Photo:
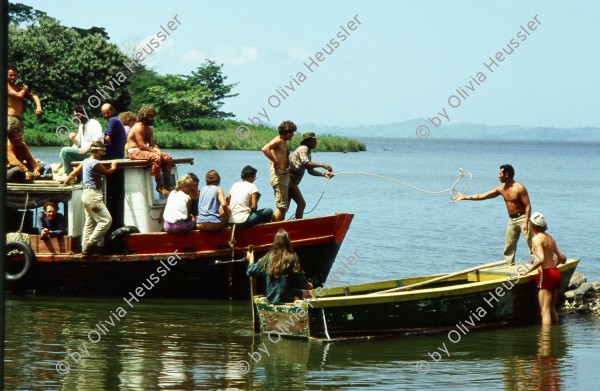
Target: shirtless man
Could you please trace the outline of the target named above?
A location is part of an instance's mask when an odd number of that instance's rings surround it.
[[[162,152],[155,142],[151,125],[153,125],[157,114],[155,110],[152,106],[142,106],[138,114],[138,121],[131,129],[127,136],[127,150],[129,159],[134,160],[147,160],[152,162],[151,176],[154,176],[157,185],[156,189],[162,196],[168,196],[170,187],[172,162],[172,158],[169,154]],[[161,168],[163,173],[164,183],[161,177]]]
[[[288,191],[290,183],[289,160],[289,150],[286,142],[292,139],[297,128],[295,124],[291,121],[284,121],[278,126],[279,135],[272,140],[262,148],[262,151],[270,161],[270,181],[275,193],[276,210],[273,216],[273,221],[281,221],[285,218],[285,214],[288,208]]]
[[[527,190],[524,185],[514,181],[514,168],[508,164],[500,166],[499,179],[503,184],[485,193],[481,194],[466,196],[457,191],[457,197],[453,199],[454,203],[464,200],[480,201],[497,197],[501,195],[504,199],[507,209],[509,217],[508,226],[506,233],[504,252],[505,261],[510,265],[514,265],[519,234],[522,233],[526,240],[531,254],[532,246],[532,239],[533,235],[529,229],[529,219],[531,211],[531,206]]]
[[[36,105],[36,115],[40,116],[43,112],[41,102],[38,96],[32,93],[27,85],[21,86],[15,83],[18,75],[18,69],[14,66],[9,66],[8,69],[7,85],[8,91],[8,107],[7,116],[17,118],[20,122],[23,120],[24,106],[24,99],[32,99]]]
[[[534,236],[532,241],[533,247],[533,254],[532,258],[534,263],[526,274],[528,274],[541,266],[542,270],[540,270],[536,278],[536,286],[540,289],[538,293],[538,297],[542,320],[542,325],[550,325],[559,321],[556,305],[558,291],[562,283],[562,279],[557,266],[566,261],[566,256],[561,252],[553,238],[545,232],[548,228],[544,217],[540,212],[535,212],[531,218],[531,226]]]

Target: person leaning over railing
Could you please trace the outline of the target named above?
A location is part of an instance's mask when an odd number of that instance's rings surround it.
[[[52,238],[64,235],[66,231],[66,226],[64,216],[60,213],[57,212],[57,206],[53,201],[49,201],[44,204],[43,211],[38,214],[38,222],[37,227],[38,231],[41,236],[41,239]]]

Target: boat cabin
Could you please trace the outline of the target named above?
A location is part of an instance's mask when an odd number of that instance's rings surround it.
[[[18,232],[23,218],[24,220],[22,232],[31,235],[31,246],[36,253],[51,253],[76,252],[80,250],[80,244],[85,220],[81,197],[83,189],[81,182],[67,186],[57,181],[39,180],[32,183],[7,183],[7,199],[4,214],[5,232]],[[118,163],[118,170],[103,181],[104,201],[111,214],[113,222],[109,233],[124,226],[134,226],[140,233],[159,232],[163,229],[159,217],[168,197],[157,193],[154,179],[150,174],[151,162],[141,160],[115,159]],[[39,240],[37,222],[37,216],[47,201],[54,201],[57,205],[60,213],[64,214],[68,230],[64,238],[55,238],[43,241]],[[171,183],[176,184],[179,176],[187,173],[185,166],[193,164],[193,158],[174,158]],[[102,162],[108,169],[113,160],[106,160]],[[77,162],[72,165],[77,166],[81,162]]]

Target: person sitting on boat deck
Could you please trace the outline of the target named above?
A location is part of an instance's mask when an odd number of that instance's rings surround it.
[[[93,141],[90,147],[91,156],[83,161],[77,168],[70,173],[64,181],[65,186],[71,183],[79,174],[83,173],[83,192],[81,196],[81,201],[83,205],[85,214],[85,223],[82,238],[82,249],[83,255],[94,255],[102,253],[105,234],[108,232],[113,219],[103,201],[102,182],[104,176],[113,174],[116,170],[118,165],[116,161],[111,162],[111,168],[107,169],[100,161],[106,153],[106,149],[101,141]]]
[[[303,134],[301,144],[290,156],[290,181],[288,207],[291,200],[295,201],[297,205],[295,216],[296,219],[302,219],[306,205],[306,203],[300,190],[299,185],[306,170],[313,176],[326,177],[328,180],[334,176],[332,167],[326,164],[313,162],[311,159],[311,152],[317,145],[317,140],[315,132],[308,132]],[[328,171],[323,173],[314,169],[320,167]]]
[[[206,185],[200,190],[199,207],[198,214],[196,220],[196,227],[202,231],[215,231],[223,229],[226,227],[229,216],[231,213],[228,206],[223,189],[219,186],[221,179],[217,171],[209,170],[205,177]]]
[[[172,157],[168,154],[161,151],[154,139],[152,126],[155,122],[156,114],[156,110],[151,106],[142,106],[138,113],[139,122],[134,125],[127,136],[127,150],[129,159],[134,160],[146,160],[152,162],[151,175],[155,177],[157,191],[164,196],[168,195],[171,184]],[[162,170],[164,181],[161,178],[161,170]]]
[[[191,172],[185,175],[189,175],[192,179],[193,183],[190,191],[191,203],[191,213],[195,221],[198,214],[199,207],[200,193],[199,188],[198,190],[200,179],[193,173]]]
[[[501,195],[504,199],[509,217],[505,240],[504,255],[505,262],[510,265],[514,265],[519,235],[521,232],[526,240],[531,255],[532,251],[532,239],[533,235],[529,228],[529,219],[531,211],[531,206],[529,196],[525,186],[513,180],[515,172],[513,167],[508,164],[500,166],[499,179],[503,184],[485,193],[481,194],[466,196],[458,191],[456,196],[453,200],[454,203],[465,200],[479,201],[497,197]]]
[[[25,99],[29,99],[34,101],[36,105],[36,116],[41,116],[43,112],[41,102],[38,96],[32,93],[27,85],[22,86],[17,84],[16,81],[18,74],[18,69],[14,65],[8,66],[7,81],[7,99],[8,103],[7,116],[9,118],[15,118],[18,122],[18,124],[22,126]]]
[[[193,230],[196,228],[195,223],[191,214],[191,201],[190,192],[193,182],[192,178],[188,175],[184,175],[178,180],[176,188],[170,192],[164,209],[163,216],[164,221],[163,226],[164,230],[168,233],[185,233]]]
[[[116,115],[116,111],[112,105],[108,103],[102,105],[101,109],[103,117],[108,121],[107,129],[104,133],[104,143],[107,149],[104,159],[122,159],[124,156],[124,149],[126,142],[126,132],[123,124],[120,119]]]
[[[532,241],[533,249],[532,261],[534,265],[525,273],[527,274],[541,267],[536,278],[536,285],[539,289],[538,295],[539,305],[541,312],[542,324],[547,325],[560,321],[556,310],[556,306],[558,291],[561,286],[562,282],[561,274],[557,266],[566,261],[566,256],[561,252],[554,239],[546,232],[547,226],[544,215],[536,211],[531,218],[531,226],[534,236]]]
[[[304,274],[301,270],[299,258],[293,249],[288,233],[284,230],[279,230],[275,236],[272,249],[256,263],[254,263],[254,252],[249,250],[245,258],[249,261],[246,275],[256,277],[265,277],[266,281],[266,294],[268,301],[272,304],[279,304],[290,303],[297,299],[310,298],[310,290],[314,287],[307,280]]]
[[[73,170],[71,163],[73,161],[82,161],[90,156],[90,150],[92,142],[97,141],[102,141],[103,137],[101,124],[90,116],[82,105],[74,105],[72,108],[73,113],[80,123],[77,134],[71,132],[68,137],[73,144],[71,147],[63,147],[59,155],[63,165],[65,175],[69,175]]]
[[[124,127],[127,136],[132,127],[133,127],[138,120],[136,114],[132,112],[128,111],[124,112],[123,112],[118,115],[119,120],[121,121]]]
[[[270,222],[273,216],[273,212],[271,208],[266,208],[258,210],[258,201],[260,197],[257,186],[254,183],[256,179],[257,170],[249,165],[243,168],[241,172],[241,177],[242,181],[236,183],[232,186],[226,199],[226,202],[231,212],[228,223],[235,224],[239,227],[249,227],[257,224]]]
[[[276,206],[276,210],[274,214],[273,221],[281,221],[285,219],[285,215],[288,208],[288,192],[290,183],[289,162],[289,149],[286,142],[292,139],[297,128],[295,124],[291,121],[283,121],[278,128],[279,135],[265,145],[262,149],[263,154],[270,160],[270,182],[274,191]]]
[[[18,183],[31,182],[35,179],[40,178],[40,168],[38,162],[32,155],[27,145],[23,140],[23,132],[21,127],[18,122],[14,118],[10,118],[8,122],[7,138],[7,151],[6,149],[7,158],[6,169],[7,167],[6,181]]]
[[[51,201],[49,201],[44,204],[43,209],[38,215],[37,224],[37,228],[41,239],[53,238],[65,235],[66,227],[64,217],[62,214],[57,212],[57,204]]]

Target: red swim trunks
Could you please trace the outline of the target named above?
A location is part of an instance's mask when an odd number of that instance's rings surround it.
[[[551,291],[559,289],[561,285],[562,281],[560,271],[555,267],[548,269],[543,269],[537,274],[536,279],[536,285],[538,288],[545,289]]]

